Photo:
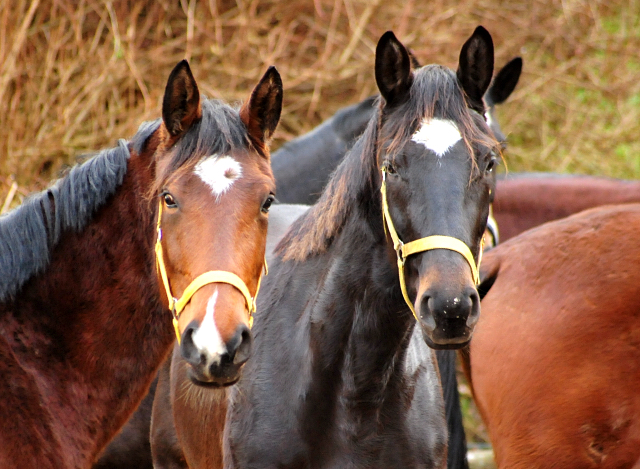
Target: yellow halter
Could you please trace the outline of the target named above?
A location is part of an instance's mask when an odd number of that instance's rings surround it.
[[[249,326],[251,329],[253,322],[253,315],[256,310],[256,301],[258,293],[260,287],[261,277],[259,278],[255,296],[251,296],[248,288],[241,278],[232,272],[222,271],[209,271],[200,275],[191,282],[184,291],[181,298],[177,299],[172,295],[166,270],[163,258],[161,219],[162,215],[162,200],[159,204],[157,223],[157,238],[155,246],[156,260],[156,266],[159,273],[166,291],[170,309],[173,316],[173,323],[178,343],[181,341],[178,320],[180,315],[196,291],[208,284],[213,283],[226,283],[235,287],[241,292],[245,299],[247,308],[249,315]],[[267,262],[265,257],[265,276],[268,272]]]
[[[394,249],[397,254],[399,277],[402,293],[405,300],[416,320],[420,321],[413,305],[409,298],[407,291],[404,273],[404,267],[405,259],[410,255],[430,250],[439,249],[445,249],[454,251],[459,253],[463,256],[470,266],[473,279],[477,286],[479,283],[479,278],[478,267],[480,263],[482,255],[482,247],[481,247],[477,267],[473,256],[469,248],[463,241],[449,236],[435,235],[423,238],[404,244],[399,238],[394,226],[390,215],[387,201],[386,184],[386,168],[382,166],[382,182],[381,186],[383,217],[384,223],[392,239]]]

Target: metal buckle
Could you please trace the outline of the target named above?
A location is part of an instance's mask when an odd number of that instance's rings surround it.
[[[173,304],[171,312],[174,319],[177,320],[179,319],[179,315],[177,314],[176,307],[178,301],[174,296],[173,300]]]

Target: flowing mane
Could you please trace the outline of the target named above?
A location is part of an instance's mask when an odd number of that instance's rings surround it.
[[[373,190],[377,170],[378,136],[381,112],[385,112],[383,101],[379,97],[376,111],[363,134],[337,168],[317,203],[294,223],[274,251],[285,260],[302,260],[326,251],[343,227],[363,190]],[[415,71],[409,99],[389,112],[394,114],[394,119],[386,119],[387,134],[394,136],[388,143],[388,152],[392,154],[397,151],[408,141],[424,119],[439,118],[451,120],[457,124],[464,142],[469,148],[478,145],[499,149],[499,143],[487,133],[488,127],[482,116],[468,107],[464,94],[453,71],[440,65],[427,65]],[[472,176],[477,169],[474,160]]]
[[[24,283],[34,275],[44,270],[49,263],[52,249],[56,246],[64,232],[68,230],[79,231],[83,229],[95,213],[116,190],[124,179],[130,154],[127,142],[119,139],[118,145],[114,148],[101,151],[82,164],[74,166],[65,177],[58,180],[49,188],[31,196],[19,207],[0,218],[0,301],[4,302],[13,297]],[[134,137],[134,141],[149,135],[149,128],[144,128]]]

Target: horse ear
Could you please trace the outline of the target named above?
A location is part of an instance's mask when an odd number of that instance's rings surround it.
[[[279,73],[274,66],[270,66],[252,92],[250,98],[242,107],[240,111],[240,117],[247,129],[250,138],[253,144],[258,147],[264,147],[265,143],[271,138],[279,122],[282,108],[283,94],[283,84]]]
[[[483,97],[492,79],[494,63],[494,51],[493,42],[491,36],[487,30],[481,26],[478,26],[470,38],[466,41],[461,50],[457,75],[458,80],[469,101],[469,106],[480,113],[484,113],[484,108]]]
[[[407,48],[407,51],[409,55],[411,63],[412,68],[415,69],[421,68],[421,65],[417,58],[411,49]]]
[[[522,70],[523,62],[521,57],[516,57],[509,62],[498,72],[485,96],[485,98],[487,105],[492,106],[503,103],[510,95],[514,90],[519,80]]]
[[[500,269],[500,257],[497,255],[492,255],[488,253],[484,257],[480,269],[480,283],[477,288],[481,300],[485,297],[496,280]]]
[[[165,90],[163,101],[162,114],[164,123],[170,135],[174,138],[187,131],[196,119],[201,117],[200,97],[198,87],[188,64],[187,60],[183,60],[176,65],[170,75]]]
[[[394,106],[402,103],[407,99],[413,79],[411,69],[411,59],[407,50],[391,31],[387,31],[380,39],[377,45],[375,63],[375,75],[377,84],[380,92],[388,105]]]

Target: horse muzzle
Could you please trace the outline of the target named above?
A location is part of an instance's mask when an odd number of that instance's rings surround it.
[[[434,349],[456,349],[464,347],[470,341],[474,327],[478,320],[480,311],[480,301],[476,288],[468,287],[455,294],[433,288],[427,290],[421,295],[418,303],[417,313],[420,318],[420,324],[425,342]]]
[[[218,387],[231,385],[236,383],[240,377],[242,367],[251,355],[252,343],[252,335],[248,327],[244,324],[239,325],[233,337],[225,343],[218,341],[204,345],[198,336],[198,325],[196,321],[191,322],[182,335],[180,347],[181,355],[188,364],[188,375],[192,382],[197,385]]]

